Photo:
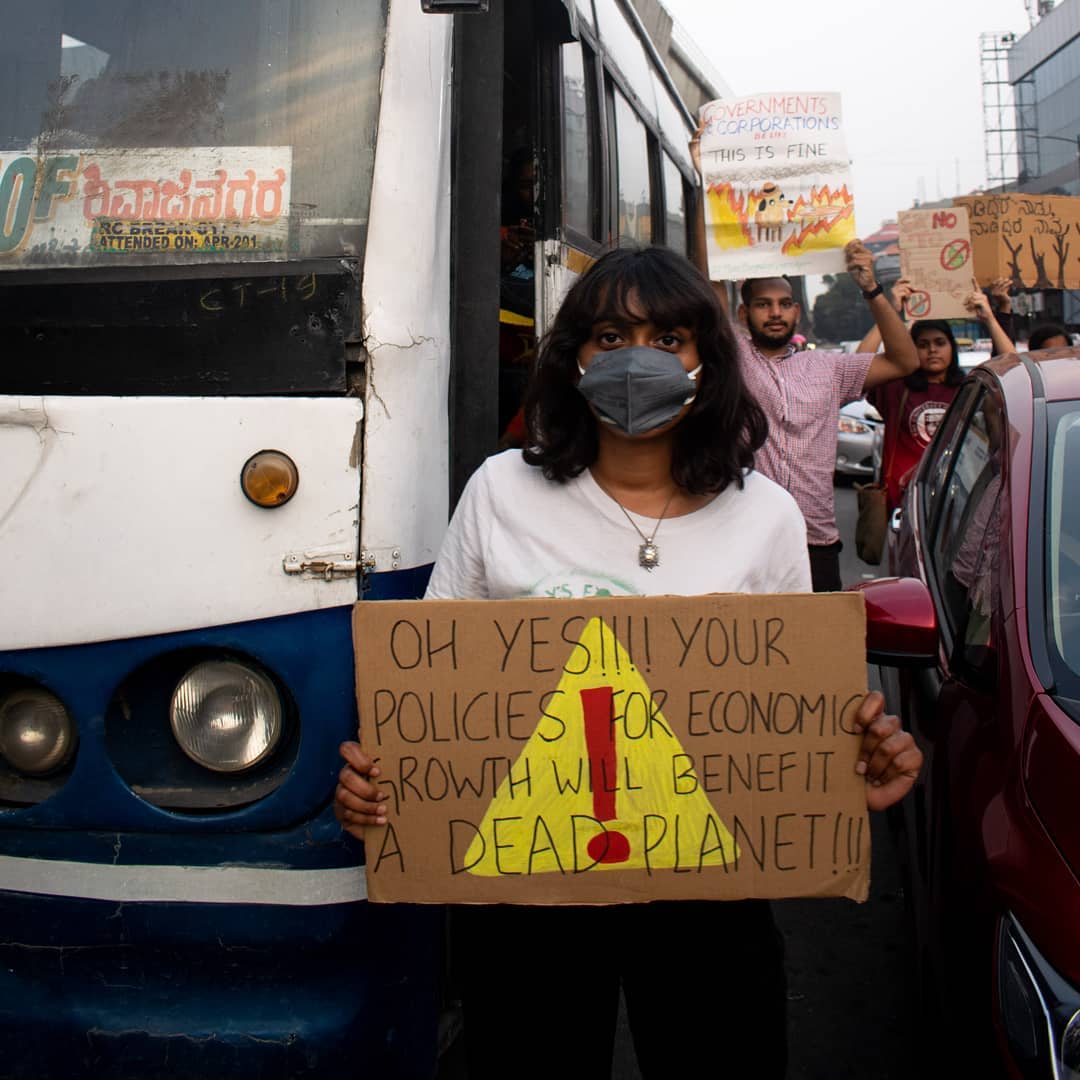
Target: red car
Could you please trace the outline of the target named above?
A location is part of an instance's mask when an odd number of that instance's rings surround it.
[[[890,536],[890,569],[899,579],[871,582],[862,587],[867,601],[869,659],[880,664],[888,704],[915,736],[926,758],[916,790],[896,808],[894,823],[902,843],[918,980],[927,1020],[928,1065],[939,1065],[942,1075],[1062,1079],[1080,1077],[1080,349],[1002,357],[970,374],[924,457]]]

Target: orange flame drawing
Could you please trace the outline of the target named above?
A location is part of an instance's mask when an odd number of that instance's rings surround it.
[[[709,216],[715,235],[717,246],[722,249],[727,249],[752,246],[747,210],[748,200],[748,193],[742,192],[737,195],[732,185],[726,182],[708,187],[708,195],[710,212]]]
[[[810,250],[837,247],[854,238],[854,199],[845,184],[835,192],[826,185],[820,189],[812,188],[808,201],[801,194],[788,212],[788,220],[800,227],[784,242],[781,250],[783,255],[798,255]]]

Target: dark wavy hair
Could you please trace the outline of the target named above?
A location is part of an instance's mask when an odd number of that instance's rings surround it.
[[[1067,342],[1071,342],[1071,336],[1064,326],[1054,323],[1043,323],[1033,328],[1029,334],[1028,349],[1034,351],[1046,347],[1045,342],[1056,336],[1063,336]]]
[[[949,386],[959,385],[963,380],[964,374],[959,362],[958,348],[952,328],[947,321],[930,319],[917,321],[912,325],[910,333],[913,341],[917,341],[918,335],[925,330],[941,331],[948,340],[951,351],[951,360],[945,374],[944,383]],[[929,380],[925,371],[920,367],[905,378],[905,384],[911,391],[923,391],[929,386]]]
[[[692,328],[702,366],[691,410],[673,430],[672,478],[684,489],[695,494],[722,492],[730,483],[742,488],[744,470],[753,467],[753,454],[764,442],[768,432],[765,415],[750,394],[741,375],[733,331],[708,281],[683,257],[663,248],[617,249],[602,256],[570,289],[539,349],[524,402],[527,440],[523,455],[528,464],[540,467],[549,480],[565,483],[595,462],[598,451],[598,423],[578,388],[578,350],[590,337],[595,323],[611,319],[638,324],[643,316],[665,330]]]

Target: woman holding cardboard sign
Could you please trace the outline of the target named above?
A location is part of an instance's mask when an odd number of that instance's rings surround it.
[[[920,367],[906,378],[876,387],[867,396],[867,400],[878,410],[885,422],[881,483],[885,486],[886,512],[890,513],[898,506],[917,465],[963,381],[964,373],[960,366],[958,347],[950,325],[946,320],[930,319],[912,322],[910,332],[918,353]],[[990,329],[996,352],[1012,351],[1013,345],[995,318],[988,300],[973,280],[973,290],[964,305]],[[901,277],[893,286],[891,299],[894,307],[901,315],[913,290],[910,281]],[[873,327],[860,344],[859,349],[874,351],[880,344],[880,334]]]
[[[753,454],[766,437],[765,419],[743,384],[731,331],[708,282],[680,256],[657,249],[611,251],[573,286],[540,350],[526,402],[528,448],[491,457],[471,479],[451,522],[426,596],[444,599],[810,591],[804,522],[791,496],[753,469]],[[639,1064],[645,1077],[726,1075],[780,1078],[786,1067],[784,952],[766,901],[632,903],[598,907],[462,906],[455,910],[454,949],[461,971],[470,1077],[609,1076],[619,987],[625,992]],[[857,712],[864,737],[857,771],[867,778],[867,806],[881,810],[902,798],[917,778],[922,756],[896,718],[884,715],[881,694],[870,694]],[[355,743],[347,743],[334,808],[344,828],[356,835],[387,823],[387,795],[379,790],[379,766]],[[729,1036],[717,1041],[717,1022]]]

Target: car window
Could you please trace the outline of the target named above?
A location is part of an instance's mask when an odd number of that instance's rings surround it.
[[[935,578],[943,622],[951,631],[954,644],[971,663],[979,663],[990,644],[990,628],[997,583],[1000,543],[1001,475],[1004,419],[1000,404],[992,394],[984,392],[954,447],[950,469],[942,481],[939,510],[930,535],[930,562]]]
[[[927,532],[931,531],[940,510],[948,476],[955,456],[958,442],[962,435],[964,423],[973,405],[984,392],[976,383],[963,388],[944,419],[926,452],[926,468],[923,472],[922,488],[924,519],[927,524]]]
[[[1047,605],[1052,652],[1066,668],[1057,682],[1071,681],[1074,685],[1068,696],[1075,694],[1075,676],[1080,676],[1080,502],[1075,495],[1075,477],[1080,474],[1080,412],[1075,403],[1069,403],[1051,423],[1051,442],[1047,505],[1047,568],[1046,579]]]

